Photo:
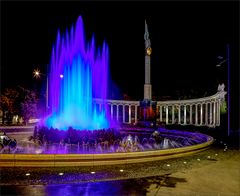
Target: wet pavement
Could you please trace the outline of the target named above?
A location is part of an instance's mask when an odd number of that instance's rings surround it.
[[[105,181],[97,182],[92,182],[72,184],[66,184],[44,185],[28,185],[30,186],[24,185],[14,186],[10,185],[6,186],[1,186],[1,195],[49,195],[104,195],[146,195],[150,186],[154,184],[156,187],[156,189],[160,189],[162,187],[169,187],[174,188],[177,183],[182,183],[186,182],[186,179],[180,178],[171,177],[168,175],[161,176],[143,178],[126,180]]]
[[[93,196],[102,195],[145,195],[147,191],[143,191],[138,189],[134,189],[134,187],[132,187],[132,183],[130,183],[126,181],[110,181],[106,182],[92,182],[75,184],[71,184],[49,185],[46,186],[42,185],[18,186],[5,186],[1,187],[1,195],[22,195],[26,196],[33,195],[63,195],[67,196],[84,195],[95,195]]]
[[[1,168],[0,172],[0,195],[95,195],[172,195],[186,195],[209,196],[213,195],[222,196],[238,196],[240,191],[240,150],[229,147],[223,143],[219,146],[212,146],[207,150],[197,154],[180,158],[153,162],[125,165],[103,166],[81,167],[61,168]]]

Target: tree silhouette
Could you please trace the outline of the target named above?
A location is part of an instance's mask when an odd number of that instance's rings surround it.
[[[25,89],[24,88],[21,94],[20,109],[20,115],[22,116],[25,123],[27,125],[28,122],[31,117],[35,117],[37,113],[37,100],[38,100],[35,92],[33,91],[32,91]]]
[[[5,124],[6,121],[8,125],[12,123],[12,120],[14,115],[18,115],[22,116],[26,124],[31,117],[35,117],[37,112],[37,102],[38,100],[35,92],[30,90],[28,90],[22,87],[18,86],[18,88],[14,89],[7,88],[4,92],[0,97],[0,108],[2,111],[2,124]]]
[[[13,115],[17,114],[19,112],[18,108],[19,109],[17,101],[19,96],[19,92],[15,89],[10,89],[8,87],[0,97],[0,107],[3,113],[2,118],[2,124],[6,123],[5,122],[5,116],[6,118],[7,122],[9,125],[12,121]]]

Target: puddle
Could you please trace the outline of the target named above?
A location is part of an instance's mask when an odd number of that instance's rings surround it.
[[[175,188],[177,183],[183,183],[187,181],[183,178],[170,177],[171,174],[165,174],[167,175],[160,176],[143,178],[123,180],[110,181],[94,182],[90,182],[66,184],[60,184],[38,185],[10,186],[0,186],[1,191],[1,195],[34,195],[146,195],[151,185],[154,185],[158,190],[162,187],[168,187]]]

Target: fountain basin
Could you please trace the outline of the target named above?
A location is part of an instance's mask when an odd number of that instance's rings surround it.
[[[106,165],[125,164],[146,162],[151,161],[166,160],[164,159],[176,158],[189,155],[200,152],[207,149],[213,143],[214,139],[210,136],[203,134],[197,133],[193,133],[196,135],[207,138],[205,142],[199,144],[177,148],[164,149],[158,150],[145,151],[137,152],[124,152],[110,153],[94,154],[96,153],[88,154],[0,154],[0,167],[66,167]]]

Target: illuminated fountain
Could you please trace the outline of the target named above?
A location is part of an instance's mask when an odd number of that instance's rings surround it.
[[[104,42],[101,50],[95,48],[95,44],[94,37],[92,38],[91,43],[86,43],[84,34],[84,30],[82,18],[79,16],[75,28],[72,26],[71,30],[63,35],[58,32],[56,44],[52,49],[51,64],[51,68],[49,76],[50,89],[49,98],[51,113],[45,120],[45,125],[62,130],[66,130],[70,127],[72,127],[80,130],[85,129],[91,130],[110,127],[107,112],[106,104],[102,105],[101,109],[96,107],[93,102],[93,97],[105,100],[107,95],[108,69],[108,45]]]
[[[152,133],[153,129],[141,128],[118,128],[101,129],[92,131],[88,130],[77,130],[70,128],[66,131],[62,131],[55,129],[49,129],[43,126],[39,131],[35,131],[33,136],[27,139],[22,140],[18,142],[18,147],[10,149],[6,147],[0,150],[0,153],[29,154],[99,154],[110,153],[143,152],[168,149],[168,150],[199,145],[209,141],[212,138],[204,134],[173,130],[168,130],[160,128]]]
[[[113,107],[110,107],[110,116],[108,109],[107,104],[128,105],[128,112],[129,116],[128,123],[131,123],[131,103],[124,100],[107,100],[108,72],[109,57],[107,43],[103,43],[102,49],[95,49],[95,42],[93,37],[90,44],[85,42],[83,22],[80,16],[74,28],[62,35],[58,32],[56,44],[52,49],[51,64],[51,69],[48,76],[50,85],[49,94],[50,109],[49,114],[41,123],[39,127],[35,127],[34,134],[28,138],[18,141],[17,147],[11,150],[7,145],[0,148],[0,166],[5,167],[51,167],[74,166],[82,166],[105,165],[134,163],[159,160],[184,156],[202,151],[209,147],[213,142],[213,138],[204,134],[173,130],[167,130],[160,127],[148,127],[142,128],[134,126],[121,126],[117,128],[113,126]],[[151,98],[151,87],[147,79],[147,84],[145,84],[145,98]],[[135,109],[135,123],[137,118],[137,106],[140,105],[133,100]],[[101,101],[101,107],[96,107],[96,98]],[[145,108],[146,110],[148,106],[148,99],[146,99]],[[145,42],[149,44],[148,35]],[[149,60],[146,67],[150,68]],[[123,108],[122,114],[124,118],[125,113]],[[118,118],[118,106],[117,108],[117,120]]]

